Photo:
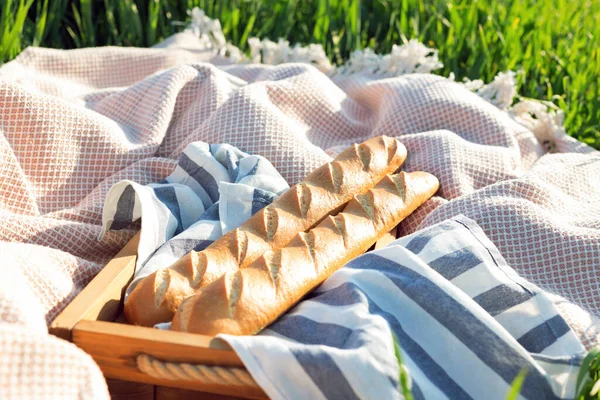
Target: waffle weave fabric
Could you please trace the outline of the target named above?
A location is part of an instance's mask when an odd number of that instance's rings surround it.
[[[0,398],[23,398],[41,395],[65,398],[101,398],[109,396],[99,369],[88,356],[71,345],[47,335],[47,325],[134,234],[134,229],[107,232],[102,238],[102,207],[109,188],[116,183],[127,179],[143,185],[163,180],[172,172],[182,151],[190,142],[229,143],[246,153],[265,156],[291,186],[351,144],[382,133],[399,139],[408,147],[407,171],[424,170],[438,176],[441,186],[440,192],[401,225],[402,236],[462,214],[476,222],[520,276],[554,294],[558,309],[587,348],[600,343],[600,299],[597,295],[600,285],[600,153],[568,137],[557,138],[555,154],[547,154],[532,132],[515,122],[510,116],[453,81],[427,74],[382,79],[366,74],[327,76],[308,64],[261,65],[257,64],[233,65],[211,52],[172,40],[166,47],[147,49],[109,47],[68,51],[30,48],[0,70],[0,274]]]

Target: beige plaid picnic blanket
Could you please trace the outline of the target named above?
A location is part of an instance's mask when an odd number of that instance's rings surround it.
[[[456,82],[429,74],[382,76],[372,71],[328,75],[310,64],[290,63],[279,65],[235,64],[196,44],[191,36],[181,35],[156,48],[103,48],[71,50],[28,48],[15,60],[0,67],[0,333],[0,398],[58,397],[63,398],[107,398],[106,382],[91,358],[71,344],[48,335],[47,326],[134,234],[134,229],[109,232],[100,240],[103,201],[110,186],[126,178],[142,184],[159,181],[171,173],[179,155],[190,142],[228,143],[245,152],[265,156],[291,185],[351,144],[381,134],[397,137],[410,152],[404,170],[426,170],[440,178],[440,192],[400,226],[403,235],[463,213],[478,223],[518,274],[554,294],[560,311],[587,347],[599,344],[600,284],[600,153],[565,135],[547,138],[539,128],[535,133],[506,113]]]

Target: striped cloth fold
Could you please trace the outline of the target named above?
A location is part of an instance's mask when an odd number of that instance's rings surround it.
[[[585,348],[558,312],[550,295],[517,275],[475,222],[464,216],[459,216],[397,240],[386,248],[363,255],[347,264],[291,311],[257,336],[243,337],[221,335],[240,356],[246,367],[269,396],[276,399],[338,399],[399,398],[399,368],[394,351],[393,336],[398,339],[405,365],[409,370],[412,394],[417,399],[454,399],[505,398],[512,381],[523,368],[528,371],[521,393],[522,398],[572,399],[576,376]],[[120,181],[109,190],[102,217],[105,231],[125,228],[141,217],[142,228],[136,277],[128,289],[128,295],[142,277],[171,264],[191,250],[200,251],[226,232],[238,226],[290,187],[265,157],[247,155],[232,146],[194,142],[185,149],[174,172],[162,182],[143,186],[131,181]],[[168,329],[168,322],[157,327]]]
[[[188,145],[180,156],[175,170],[163,182],[141,185],[127,179],[112,186],[105,200],[102,220],[104,232],[126,228],[141,218],[141,231],[135,277],[126,292],[126,297],[142,278],[159,269],[166,268],[191,250],[200,251],[224,234],[240,225],[256,212],[272,202],[279,194],[290,187],[267,159],[261,156],[249,155],[228,144],[211,145],[198,141]]]
[[[527,373],[521,392],[521,399],[573,399],[575,392],[575,380],[585,348],[559,313],[547,293],[517,275],[475,222],[461,215],[397,240],[387,247],[356,258],[329,278],[313,293],[259,335],[251,337],[220,336],[235,349],[254,378],[272,399],[348,399],[399,398],[399,367],[395,357],[392,331],[398,339],[403,362],[410,374],[411,388],[414,399],[505,399],[513,380],[523,368]]]

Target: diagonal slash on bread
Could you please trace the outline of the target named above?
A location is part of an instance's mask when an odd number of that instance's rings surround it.
[[[439,187],[438,179],[426,172],[401,173],[396,175],[387,176],[373,188],[354,197],[339,215],[327,217],[317,226],[305,233],[298,233],[287,246],[277,250],[267,252],[246,268],[228,272],[184,301],[175,315],[171,329],[207,335],[216,335],[221,333],[237,335],[253,335],[266,327],[348,261],[363,253],[381,236],[390,230],[433,195]]]
[[[396,140],[383,135],[352,146],[337,156],[334,160],[319,167],[306,177],[304,181],[290,188],[271,204],[258,212],[238,228],[224,235],[201,252],[190,252],[168,268],[155,272],[140,281],[125,302],[124,313],[130,323],[152,327],[157,323],[170,321],[183,299],[195,293],[201,288],[218,279],[224,274],[246,267],[267,252],[275,250],[287,245],[297,233],[305,231],[319,223],[332,213],[339,212],[354,195],[364,193],[388,174],[395,172],[406,159],[406,148]]]

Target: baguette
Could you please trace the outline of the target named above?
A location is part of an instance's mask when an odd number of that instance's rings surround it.
[[[236,335],[252,335],[266,327],[348,261],[364,252],[383,235],[395,226],[436,192],[439,185],[437,178],[425,172],[402,173],[397,175],[387,176],[377,185],[366,193],[355,196],[340,214],[328,217],[317,226],[306,233],[302,232],[296,235],[287,247],[267,252],[246,268],[230,272],[183,301],[173,319],[171,329],[213,336],[222,333]]]
[[[406,158],[406,148],[396,140],[383,135],[352,146],[340,154],[332,161],[321,166],[308,175],[305,180],[286,191],[270,205],[259,211],[238,228],[227,233],[200,252],[190,252],[168,268],[157,271],[141,280],[126,300],[124,310],[126,317],[130,323],[147,326],[152,326],[158,323],[170,321],[182,300],[193,294],[200,288],[214,281],[229,271],[235,271],[250,264],[266,252],[280,248],[288,244],[297,233],[311,228],[334,210],[338,210],[356,194],[365,192],[388,174],[397,170]]]

